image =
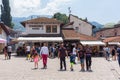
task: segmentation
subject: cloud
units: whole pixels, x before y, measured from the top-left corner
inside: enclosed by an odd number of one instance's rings
[[[50,0],[47,2],[45,7],[43,9],[42,6],[42,1],[40,0],[10,0],[11,10],[11,12],[12,16],[21,17],[26,17],[30,15],[51,15],[55,13],[60,11],[61,10],[61,6],[64,6],[68,4],[68,2],[69,4],[71,0]]]
[[[40,8],[40,4],[41,6],[40,1],[41,0],[10,0],[11,7],[11,11],[13,16],[18,16],[18,17],[30,15],[33,13],[34,15],[34,10],[38,10],[36,9]]]
[[[70,2],[70,0],[51,0],[48,4],[47,2],[47,6],[43,9],[40,11],[42,11],[42,15],[43,14],[47,13],[52,15],[53,14],[56,12],[60,11],[62,9],[59,7],[64,6]]]

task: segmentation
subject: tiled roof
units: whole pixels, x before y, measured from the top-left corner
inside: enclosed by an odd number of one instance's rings
[[[87,23],[91,25],[92,27],[93,25],[89,22],[80,18],[79,17],[72,14],[70,14],[69,17],[70,20],[70,16],[76,17],[77,19]]]
[[[110,37],[103,40],[103,42],[120,42],[120,36],[116,36],[114,37]]]
[[[77,32],[74,31],[76,30],[62,30],[63,35],[65,40],[78,40],[85,41],[83,40],[91,41],[96,40],[98,39],[92,36],[90,36],[83,34],[81,34]]]
[[[67,27],[67,26],[75,24],[73,23],[75,22],[70,22],[66,24],[62,27]]]
[[[0,23],[1,27],[6,33],[8,36],[10,33],[10,32],[8,28],[10,28],[2,23]]]
[[[62,22],[58,20],[57,20],[54,18],[41,17],[39,18],[37,18],[25,21],[21,22],[22,25],[25,26],[25,23],[54,23],[61,24]]]

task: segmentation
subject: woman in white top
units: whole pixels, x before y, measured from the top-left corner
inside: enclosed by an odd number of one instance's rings
[[[46,47],[46,43],[44,43],[44,44],[40,51],[40,55],[42,56],[43,64],[43,69],[46,69],[47,67],[47,58],[49,54],[49,51],[47,45]]]

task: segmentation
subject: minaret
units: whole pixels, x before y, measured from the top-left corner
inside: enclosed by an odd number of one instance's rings
[[[70,16],[71,13],[71,7],[68,7],[68,12]]]
[[[68,17],[69,21],[70,23],[70,17],[71,11],[71,7],[68,7],[69,19]]]

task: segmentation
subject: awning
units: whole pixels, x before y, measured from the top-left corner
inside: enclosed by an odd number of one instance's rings
[[[105,45],[105,43],[101,41],[80,41],[81,44],[86,45]]]
[[[5,43],[8,42],[4,39],[0,38],[0,43]]]
[[[120,45],[120,43],[118,42],[108,42],[109,45]]]
[[[20,37],[19,36],[18,41],[26,41],[24,42],[28,41],[29,43],[29,41],[34,42],[63,42],[63,41],[62,37]]]

